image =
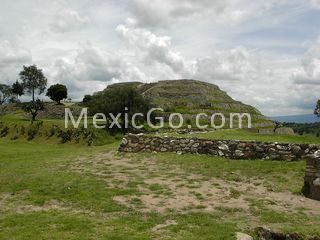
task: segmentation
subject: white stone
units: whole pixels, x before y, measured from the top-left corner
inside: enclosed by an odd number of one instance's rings
[[[121,142],[123,145],[127,145],[128,141],[126,138],[123,138]]]
[[[182,155],[182,151],[177,151],[177,153],[176,151],[177,155]]]
[[[313,185],[316,186],[320,186],[320,178],[316,178],[313,182]]]
[[[221,150],[229,150],[229,149],[228,145],[224,144],[221,144],[221,145],[217,147]]]
[[[244,153],[240,150],[235,150],[235,156],[240,157],[244,156]]]
[[[253,240],[253,237],[250,236],[244,233],[238,232],[236,234],[236,240]]]
[[[314,155],[316,158],[320,158],[320,150],[317,150],[314,154]]]

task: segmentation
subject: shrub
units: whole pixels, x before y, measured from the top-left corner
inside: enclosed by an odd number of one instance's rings
[[[34,138],[37,134],[39,131],[39,125],[37,124],[38,125],[33,125],[28,129],[27,134],[27,140],[29,141],[33,139],[34,139]]]
[[[15,134],[11,137],[11,140],[15,140],[18,139],[19,135],[17,133]]]
[[[2,129],[1,129],[0,133],[0,137],[4,137],[8,135],[10,128],[6,126]]]
[[[58,133],[59,135],[61,131],[60,128],[56,125],[52,125],[51,128],[50,128],[48,133],[47,136],[49,138],[57,134]]]
[[[71,141],[72,137],[72,130],[67,130],[66,132],[62,131],[60,132],[59,136],[61,139],[61,143],[65,143],[69,141]]]
[[[25,126],[21,126],[20,131],[20,135],[24,135],[25,133]]]

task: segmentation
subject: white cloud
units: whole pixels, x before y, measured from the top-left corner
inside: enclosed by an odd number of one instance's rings
[[[56,14],[54,16],[50,25],[51,30],[55,31],[56,32],[68,32],[79,28],[86,25],[91,21],[88,17],[81,17],[77,11],[70,9],[64,9],[62,10]]]
[[[23,63],[28,62],[31,60],[31,56],[30,51],[29,51],[14,44],[6,40],[2,40],[1,42],[0,40],[0,64],[2,65],[19,64]]]
[[[302,59],[301,62],[301,67],[297,69],[296,70],[293,74],[292,77],[295,83],[299,84],[303,84],[320,85],[320,37],[311,47]]]
[[[158,36],[151,32],[145,29],[141,28],[136,28],[133,26],[124,25],[120,25],[115,29],[119,35],[126,43],[131,51],[134,50],[135,55],[140,55],[141,59],[144,63],[148,65],[158,63],[166,65],[170,67],[174,72],[178,72],[183,71],[185,67],[185,63],[183,58],[180,53],[172,50],[171,41],[170,37],[166,36]]]
[[[205,79],[213,81],[236,80],[242,80],[244,81],[253,80],[260,76],[260,68],[259,59],[252,54],[245,47],[239,46],[235,48],[225,51],[218,51],[212,56],[200,59],[195,62],[196,68],[195,77],[201,79]]]
[[[256,2],[245,0],[219,0],[215,1],[207,0],[200,0],[198,1],[188,0],[135,0],[131,3],[130,7],[133,17],[137,18],[139,25],[148,27],[161,26],[168,26],[180,22],[200,21],[207,20],[212,24],[233,25],[241,23],[249,18],[253,18],[268,10],[278,2],[274,0]]]
[[[18,77],[18,72],[22,69],[22,65],[25,64],[30,63],[32,58],[31,55],[30,51],[6,40],[0,40],[0,77],[1,83],[5,83],[10,84],[15,81]]]
[[[315,7],[320,8],[320,0],[311,0],[312,5]]]

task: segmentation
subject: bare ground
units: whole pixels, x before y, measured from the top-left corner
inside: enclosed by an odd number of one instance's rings
[[[199,211],[212,212],[216,211],[222,208],[238,209],[241,214],[247,214],[253,200],[263,201],[265,207],[276,211],[293,212],[303,211],[307,214],[320,215],[320,202],[309,199],[287,192],[272,192],[260,184],[261,180],[257,179],[242,182],[228,181],[216,178],[209,178],[205,176],[193,174],[186,172],[177,165],[171,164],[170,165],[161,163],[154,158],[141,157],[140,155],[129,154],[121,155],[115,152],[109,152],[107,153],[100,153],[89,158],[79,158],[70,164],[69,168],[73,171],[85,174],[92,174],[104,180],[109,187],[128,189],[133,185],[139,189],[138,194],[129,196],[117,196],[113,199],[121,204],[135,209],[142,212],[158,212],[163,213],[169,210],[173,210],[181,212]]]

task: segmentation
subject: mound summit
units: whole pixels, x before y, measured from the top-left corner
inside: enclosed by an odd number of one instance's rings
[[[230,113],[250,113],[252,117],[252,121],[255,127],[267,127],[273,124],[270,120],[263,116],[259,110],[254,107],[235,100],[229,96],[226,92],[220,89],[217,85],[192,79],[182,79],[178,80],[163,80],[156,82],[149,83],[135,82],[116,83],[108,86],[104,91],[112,88],[123,87],[132,87],[138,90],[142,95],[150,100],[153,105],[164,109],[165,113],[178,112],[191,119],[198,113],[203,112],[209,115],[219,112],[225,114],[226,116]]]

